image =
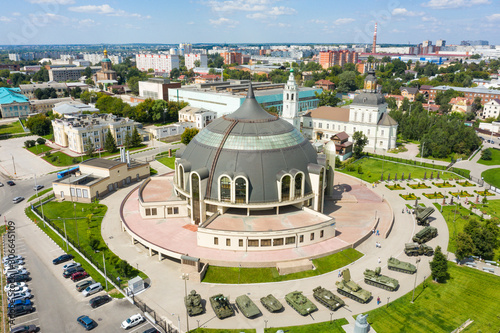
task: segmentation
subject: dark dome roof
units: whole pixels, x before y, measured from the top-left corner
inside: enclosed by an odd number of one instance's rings
[[[317,164],[317,153],[309,142],[295,127],[286,121],[268,113],[256,102],[251,85],[247,97],[241,106],[233,113],[215,120],[200,132],[183,151],[178,151],[177,155],[181,164],[186,163],[190,164],[191,171],[205,169],[214,171],[211,177],[211,190],[206,197],[218,200],[218,179],[223,174],[227,174],[233,179],[239,175],[244,175],[249,181],[249,203],[278,202],[278,188],[276,182],[277,173],[303,171],[305,176],[305,194],[312,192],[308,174],[308,163]],[[215,162],[216,154],[225,137],[226,139]]]
[[[386,102],[384,96],[378,93],[375,93],[363,92],[355,96],[352,104],[362,105],[373,106],[377,106],[385,103]]]

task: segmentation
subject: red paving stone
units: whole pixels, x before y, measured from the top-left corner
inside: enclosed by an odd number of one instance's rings
[[[174,190],[173,181],[172,177],[163,177],[159,178],[152,178],[147,185],[143,190],[142,195],[144,202],[158,202],[165,201],[180,200],[175,194]]]

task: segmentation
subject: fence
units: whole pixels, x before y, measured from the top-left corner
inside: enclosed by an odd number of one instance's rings
[[[171,325],[171,324],[166,322],[166,320],[157,315],[156,312],[145,303],[137,298],[138,297],[133,297],[134,303],[140,310],[146,314],[147,314],[153,318],[155,323],[167,333],[178,333],[178,330]]]

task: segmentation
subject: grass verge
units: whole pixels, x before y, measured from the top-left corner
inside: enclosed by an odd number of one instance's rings
[[[476,162],[479,164],[491,166],[492,165],[500,165],[500,150],[495,148],[488,148],[484,151],[488,150],[491,151],[491,160],[484,160],[480,159]]]
[[[485,182],[497,188],[500,188],[500,168],[496,168],[492,169],[489,169],[483,172],[482,172],[481,176],[483,177]]]
[[[317,269],[285,275],[279,275],[277,269],[273,267],[259,268],[247,268],[229,267],[209,266],[203,282],[227,284],[250,283],[259,283],[285,281],[299,279],[324,274],[335,270],[345,266],[355,261],[364,255],[355,249],[347,249],[340,252],[321,258],[313,259],[313,264]]]
[[[28,148],[24,148],[26,149],[32,153],[36,155],[52,150],[53,148],[43,144],[42,145],[36,144],[35,146]]]
[[[197,328],[199,329],[195,329],[188,331],[191,333],[254,333],[257,331],[254,329],[219,329],[201,328]]]
[[[17,121],[12,123],[6,124],[0,124],[0,135],[5,134],[10,134],[25,133],[19,121]]]
[[[323,322],[315,324],[306,325],[300,326],[292,326],[275,328],[271,328],[265,329],[264,333],[274,333],[278,330],[283,330],[284,332],[297,333],[306,333],[310,332],[319,333],[343,333],[346,331],[341,327],[349,323],[346,318],[342,318],[329,322]]]
[[[52,188],[48,188],[41,191],[38,191],[38,195],[36,194],[35,194],[32,196],[27,200],[28,202],[43,195],[48,192],[52,191]]]

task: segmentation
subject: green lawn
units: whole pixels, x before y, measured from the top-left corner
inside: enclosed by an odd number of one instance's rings
[[[486,211],[488,215],[494,216],[495,217],[500,218],[500,200],[489,200],[488,199],[487,204],[483,205],[482,204],[478,205],[478,209],[479,207],[482,211]]]
[[[32,200],[41,196],[50,191],[52,191],[52,188],[46,188],[48,189],[44,189],[40,191],[38,191],[38,196],[36,193],[27,200],[28,202]]]
[[[485,182],[495,187],[499,188],[500,186],[500,168],[493,168],[495,169],[490,169],[483,172],[481,175],[484,179]]]
[[[257,331],[254,329],[217,329],[203,328],[199,328],[197,329],[193,329],[188,332],[193,333],[241,333],[239,332],[246,333],[254,333]]]
[[[34,146],[29,148],[25,148],[34,154],[38,155],[39,154],[44,153],[53,149],[54,148],[44,145],[46,144],[40,145],[38,145],[38,144]]]
[[[276,327],[265,329],[264,333],[274,333],[278,330],[283,330],[284,332],[297,333],[307,333],[311,332],[316,333],[344,333],[345,331],[341,326],[348,324],[347,319],[343,318],[341,319],[337,319],[330,323],[329,321],[320,323],[300,326]]]
[[[412,292],[392,302],[386,307],[386,298],[379,308],[369,312],[368,321],[375,331],[387,333],[414,332],[450,332],[462,325],[469,318],[474,321],[464,332],[498,332],[500,325],[500,317],[498,313],[498,301],[500,297],[500,277],[467,267],[459,267],[452,263],[448,263],[450,278],[445,284],[435,284],[429,277],[426,281],[426,288],[424,289],[422,284],[417,287],[415,292],[416,300],[411,304]]]
[[[485,165],[500,165],[500,150],[495,148],[489,148],[485,149],[491,151],[492,155],[492,159],[490,160],[485,160],[479,159],[477,162],[477,163]]]
[[[0,135],[4,134],[8,134],[25,133],[19,121],[17,121],[12,123],[6,124],[0,124]]]
[[[164,157],[157,159],[157,161],[163,164],[171,169],[175,169],[175,156],[170,157],[166,156],[168,157]]]
[[[438,170],[419,167],[401,163],[397,163],[390,161],[366,157],[353,163],[356,170],[353,171],[341,170],[341,172],[345,173],[369,182],[380,181],[382,172],[384,173],[384,180],[387,180],[388,176],[393,180],[394,180],[396,173],[399,180],[404,172],[404,179],[407,180],[410,173],[412,179],[424,179],[424,173],[428,179],[431,175],[431,172],[436,179]],[[441,180],[442,179],[456,178],[457,176],[448,172],[439,171]],[[357,165],[362,165],[363,174],[358,174],[357,169]]]
[[[299,279],[319,275],[336,270],[349,264],[355,261],[364,255],[355,249],[346,249],[346,250],[321,258],[312,260],[316,269],[302,272],[279,276],[277,269],[273,267],[261,268],[248,268],[228,267],[209,266],[203,282],[232,284],[245,283],[259,283],[285,281]]]

